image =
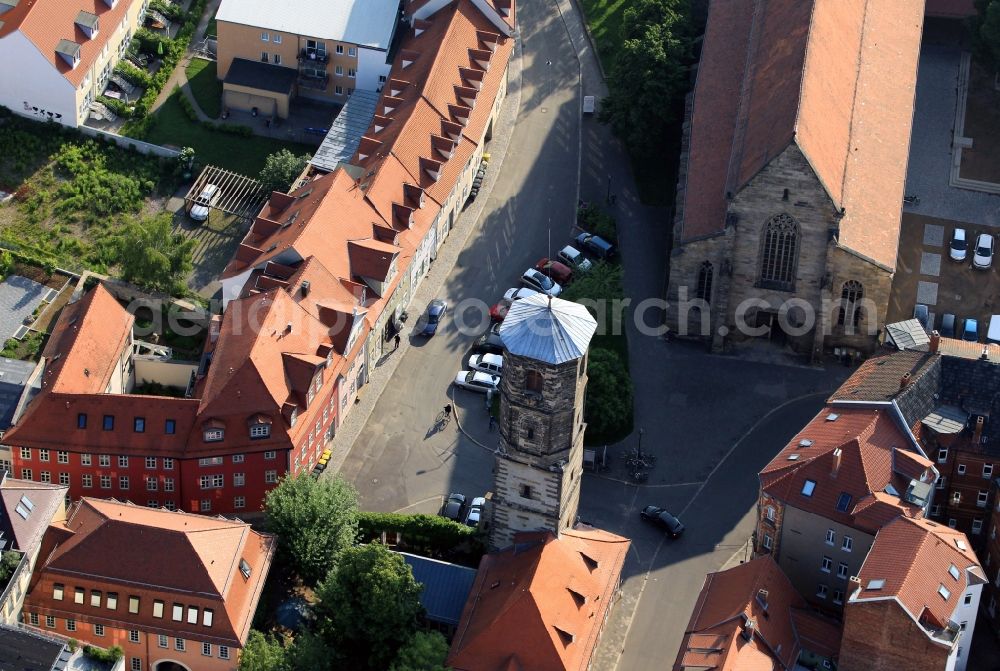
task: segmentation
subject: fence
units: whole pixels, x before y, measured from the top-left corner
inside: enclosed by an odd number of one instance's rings
[[[77,128],[83,133],[99,139],[110,140],[123,149],[129,149],[133,148],[142,153],[167,158],[175,158],[180,155],[180,151],[128,137],[119,135],[95,128],[81,125]]]

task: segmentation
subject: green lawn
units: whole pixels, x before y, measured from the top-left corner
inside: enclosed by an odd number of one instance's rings
[[[315,147],[257,136],[247,138],[212,130],[190,120],[179,103],[178,96],[182,95],[179,90],[173,93],[156,113],[156,122],[143,139],[152,143],[177,147],[189,146],[195,149],[198,162],[203,165],[215,165],[249,176],[256,176],[263,167],[266,156],[286,147],[296,155],[313,152]]]
[[[221,114],[222,83],[217,79],[217,62],[193,57],[186,69],[186,73],[195,101],[204,113],[211,118],[218,118]]]
[[[621,27],[624,10],[629,4],[629,0],[580,0],[592,34],[597,43],[598,53],[602,64],[606,72],[610,71],[613,61],[613,57],[621,43]]]

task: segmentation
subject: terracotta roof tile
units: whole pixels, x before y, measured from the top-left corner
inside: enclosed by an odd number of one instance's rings
[[[253,531],[248,524],[228,519],[146,508],[112,500],[82,498],[63,525],[52,525],[46,539],[47,551],[40,557],[27,600],[32,605],[70,610],[87,608],[65,598],[59,605],[51,600],[51,582],[63,582],[84,576],[112,591],[117,587],[173,600],[179,594],[215,608],[213,628],[203,634],[240,645],[244,642],[275,548],[273,537]],[[185,625],[165,618],[154,619],[149,604],[138,615],[128,615],[133,624],[156,629],[184,629]],[[241,559],[251,566],[250,578],[241,575]],[[120,609],[126,596],[120,593]]]
[[[682,238],[688,241],[724,231],[727,191],[735,194],[793,141],[799,146],[830,196],[833,206],[844,211],[838,243],[887,267],[894,268],[910,132],[923,10],[922,0],[906,0],[898,5],[870,0],[737,0],[711,4],[703,51],[695,92],[684,200]]]
[[[118,1],[113,9],[103,0],[22,0],[15,8],[4,14],[0,31],[0,39],[17,30],[26,36],[49,62],[70,82],[78,86],[92,67],[104,48],[118,32],[118,28],[133,3],[129,0]],[[56,52],[57,44],[64,39],[80,44],[80,61],[74,69]],[[90,39],[75,22],[81,10],[98,16],[100,29],[94,39]]]
[[[846,609],[850,611],[851,605],[871,599],[896,598],[899,604],[916,620],[920,620],[922,615],[930,615],[932,623],[946,624],[956,610],[968,584],[980,584],[985,581],[982,569],[965,534],[925,519],[898,518],[880,530],[859,574],[860,588],[851,595]],[[939,629],[937,625],[927,625],[927,629]]]
[[[581,670],[588,669],[600,629],[619,583],[621,571],[630,542],[626,539],[600,530],[579,528],[564,531],[558,539],[548,532],[521,533],[514,537],[514,545],[483,557],[446,663],[457,671],[492,671],[521,668],[533,671]]]
[[[903,387],[901,383],[905,375],[909,375],[909,384],[915,383],[935,365],[935,355],[916,351],[905,351],[872,357],[861,364],[855,372],[830,396],[829,401],[867,401],[886,402],[892,400],[898,396]]]

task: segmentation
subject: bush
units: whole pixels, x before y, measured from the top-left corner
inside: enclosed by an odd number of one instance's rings
[[[116,645],[105,650],[91,645],[83,645],[83,651],[84,655],[94,660],[114,664],[124,656],[124,652],[122,648]]]
[[[130,62],[123,59],[115,66],[115,72],[134,85],[145,89],[149,87],[152,77],[148,72],[137,67]]]
[[[615,218],[611,215],[603,211],[595,205],[589,204],[578,209],[578,222],[581,227],[591,233],[613,243],[617,243],[617,224]]]
[[[175,4],[165,2],[164,0],[152,0],[150,3],[149,8],[154,10],[162,14],[173,22],[176,22],[185,17],[185,12],[181,7]]]
[[[482,543],[477,530],[467,526],[439,516],[420,514],[411,515],[395,513],[360,512],[358,519],[359,535],[364,542],[379,539],[382,532],[402,534],[404,544],[408,547],[439,555],[448,553],[465,543],[469,543],[471,551],[478,552],[482,550]]]
[[[631,429],[633,418],[633,392],[626,362],[614,351],[601,348],[592,348],[589,354],[587,372],[588,380],[585,409],[588,432],[600,436],[615,436],[626,435]]]
[[[3,250],[0,254],[0,276],[6,276],[10,271],[13,266],[14,261],[13,256],[9,250]]]
[[[110,98],[103,95],[97,96],[97,101],[100,102],[110,109],[114,114],[121,118],[127,119],[131,117],[134,107],[123,101],[118,99]]]

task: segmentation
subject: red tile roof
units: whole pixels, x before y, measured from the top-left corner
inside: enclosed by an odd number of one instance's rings
[[[58,603],[52,599],[51,582],[67,584],[66,594],[71,596],[73,583],[86,582],[98,589],[119,592],[119,614],[125,610],[128,594],[140,594],[140,612],[115,619],[127,620],[131,627],[169,631],[199,640],[209,638],[239,647],[245,641],[275,549],[274,537],[253,531],[247,523],[231,520],[143,507],[111,500],[84,498],[79,501],[64,524],[51,526],[28,593],[26,605],[89,616],[87,604],[75,604],[68,596]],[[167,611],[162,619],[152,617],[152,598],[168,601],[167,608],[177,599],[215,609],[212,627],[174,622]],[[241,574],[242,560],[251,568],[249,578]],[[101,613],[114,619],[113,613]]]
[[[746,671],[760,669],[792,669],[802,649],[833,657],[839,648],[839,629],[836,623],[806,610],[807,604],[772,558],[764,556],[726,570],[709,574],[696,603],[673,667],[675,671],[700,668],[733,671]]]
[[[724,231],[727,193],[737,193],[769,162],[794,142],[806,157],[837,209],[845,212],[839,228],[839,244],[888,267],[895,268],[902,193],[907,160],[923,10],[922,0],[883,3],[872,0],[735,0],[710,4],[707,30],[695,89],[681,239],[688,241]]]
[[[965,534],[925,519],[912,519],[901,517],[881,529],[859,573],[860,587],[851,594],[845,610],[848,618],[852,605],[870,600],[893,598],[906,610],[913,619],[925,623],[928,631],[941,629],[953,615],[968,585],[984,583],[985,579],[982,568]],[[958,577],[951,573],[951,566]]]
[[[69,487],[10,478],[4,470],[0,475],[0,533],[10,545],[5,549],[14,549],[31,554],[37,547],[46,529],[55,519],[62,506]],[[31,506],[25,506],[21,499],[27,499]],[[19,513],[19,508],[27,511],[27,516]]]
[[[119,370],[119,360],[131,337],[134,317],[99,283],[94,289],[74,303],[67,305],[56,324],[43,352],[46,361],[43,383],[45,389],[56,392],[80,394],[105,392],[112,378]]]
[[[121,0],[111,9],[104,0],[21,0],[16,7],[5,13],[0,21],[0,40],[18,30],[26,36],[49,62],[74,86],[79,86],[105,47],[118,32],[118,28],[132,4],[132,0]],[[74,69],[56,52],[56,47],[63,38],[81,45],[80,61]],[[75,22],[81,10],[99,17],[99,30],[94,39],[90,39]]]
[[[604,531],[578,528],[564,531],[558,539],[547,531],[516,534],[513,546],[483,557],[451,647],[447,665],[458,671],[500,671],[508,669],[539,671],[584,670],[588,667],[608,610],[612,605],[630,540]]]
[[[921,516],[921,508],[900,500],[913,476],[895,472],[895,455],[909,442],[890,415],[882,409],[857,409],[827,408],[819,413],[759,474],[763,492],[794,507],[873,533],[884,523],[898,515]],[[904,472],[910,474],[920,463],[925,466],[918,479],[929,482],[935,477],[929,462],[918,454],[911,459],[904,457],[898,460]],[[847,497],[845,510],[837,510],[842,497]],[[811,495],[804,493],[810,481]],[[891,487],[897,494],[886,492]]]

